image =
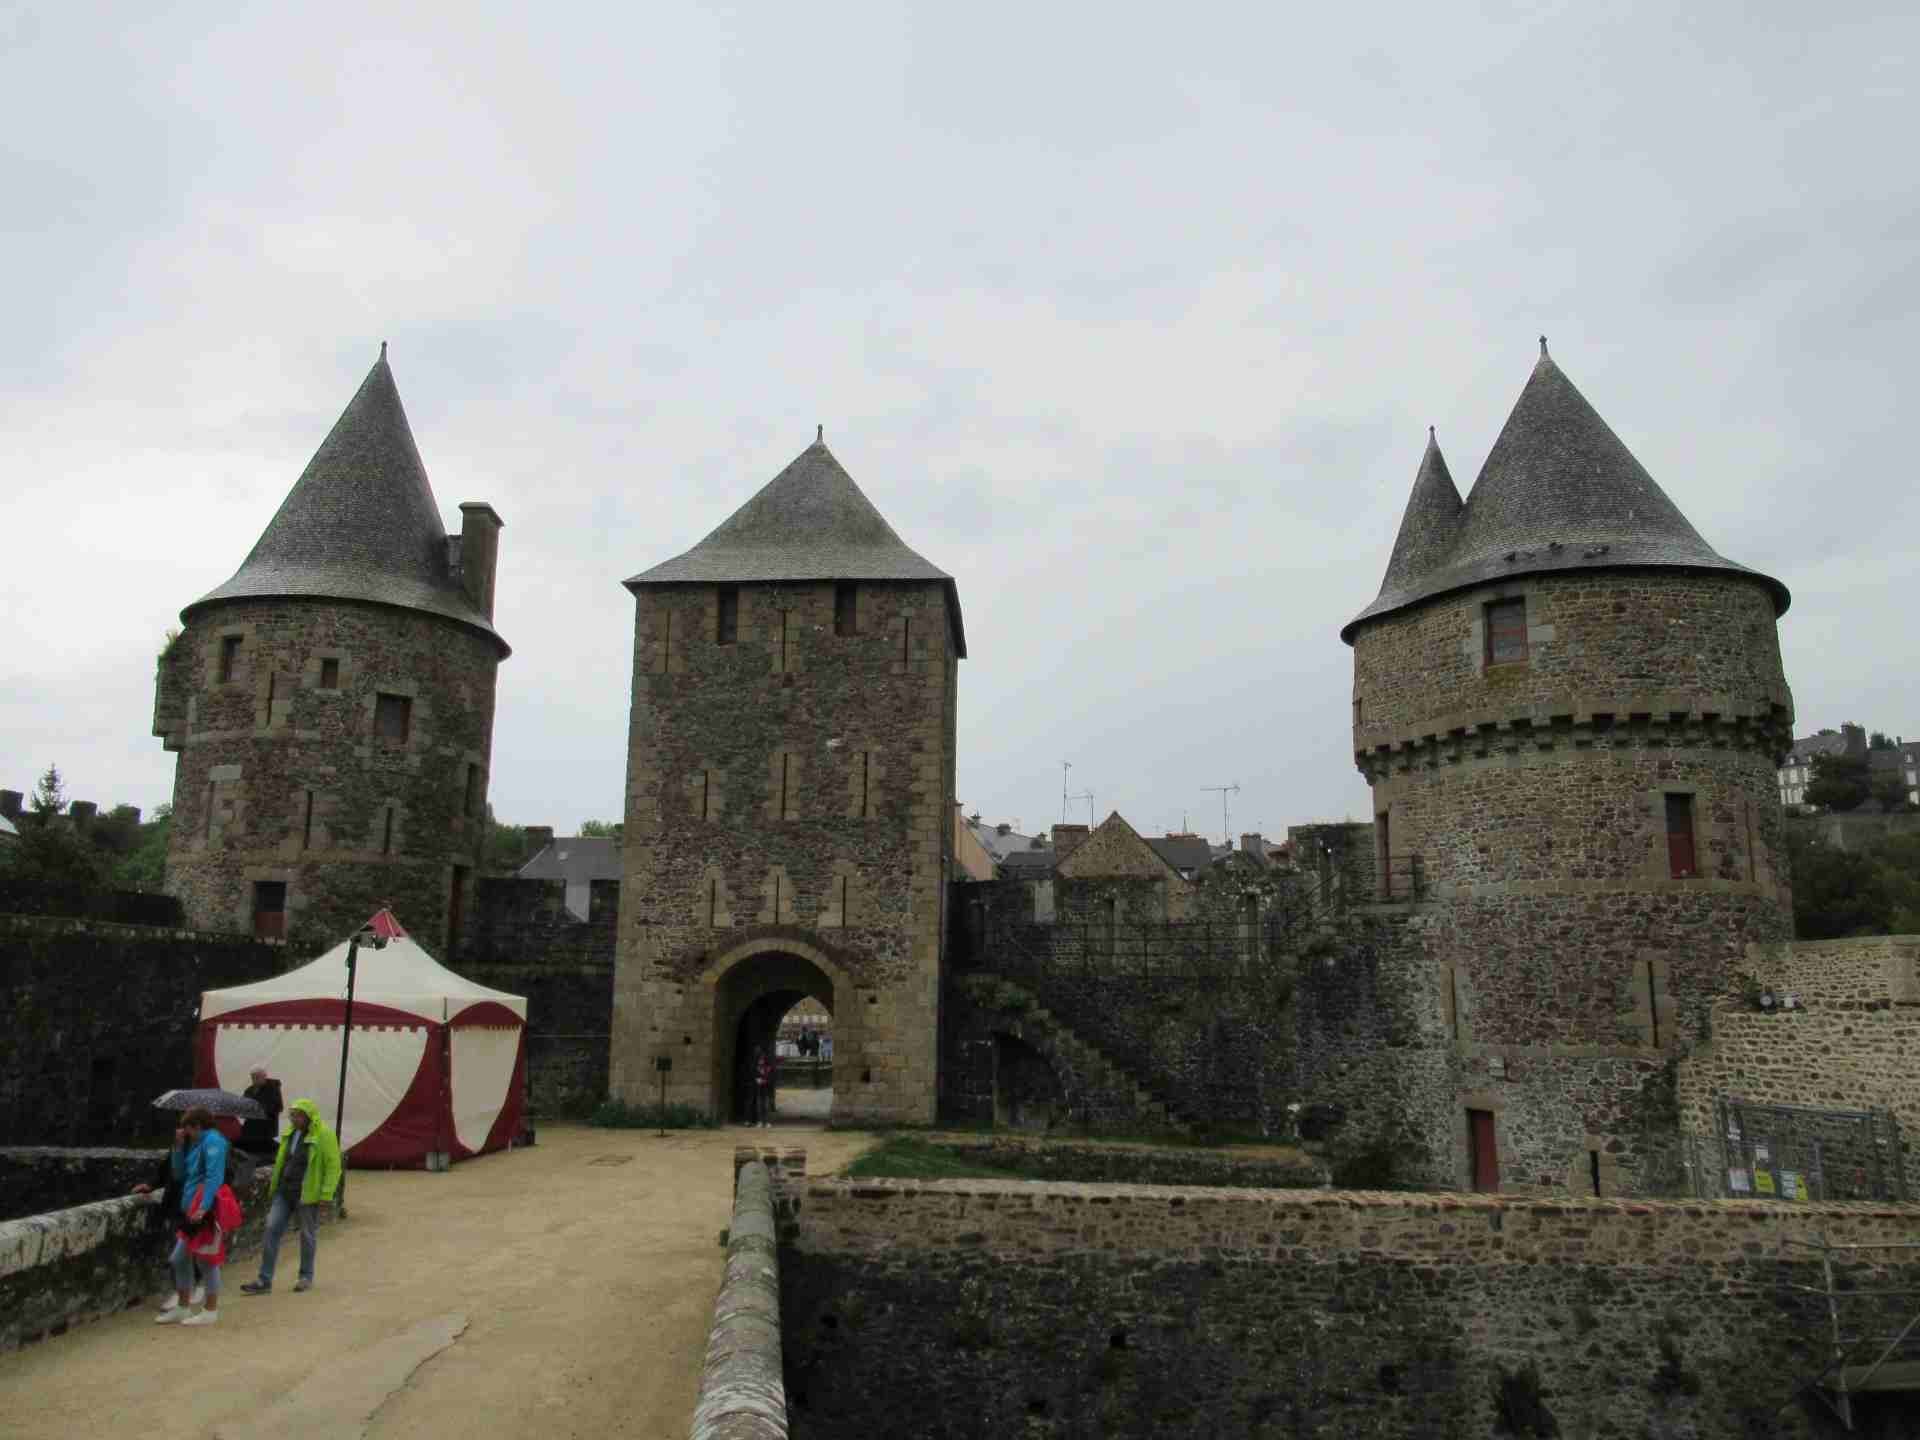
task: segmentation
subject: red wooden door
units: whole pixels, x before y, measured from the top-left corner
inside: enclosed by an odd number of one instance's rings
[[[1493,1193],[1499,1191],[1499,1174],[1493,1111],[1470,1108],[1468,1116],[1473,1189],[1480,1192]]]

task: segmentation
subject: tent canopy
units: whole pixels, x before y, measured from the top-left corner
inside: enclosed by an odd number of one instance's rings
[[[490,1003],[501,1006],[523,1023],[526,1016],[526,998],[480,985],[445,968],[402,931],[384,910],[372,922],[376,932],[384,928],[394,933],[382,950],[363,940],[357,951],[354,991],[355,1005],[377,1006],[434,1022],[456,1020],[467,1008]],[[233,1012],[289,1002],[345,1000],[347,989],[346,959],[350,942],[343,942],[306,965],[274,978],[248,985],[203,993],[201,1019],[211,1020]]]

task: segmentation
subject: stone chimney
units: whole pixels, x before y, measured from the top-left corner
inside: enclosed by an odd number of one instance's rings
[[[1243,833],[1239,838],[1239,847],[1242,852],[1249,855],[1264,864],[1268,860],[1266,844],[1261,834],[1256,833]]]
[[[1865,756],[1868,751],[1867,733],[1864,727],[1854,723],[1843,723],[1841,729],[1844,743],[1843,748],[1846,757],[1856,759]]]
[[[1052,827],[1053,847],[1057,864],[1089,837],[1089,826],[1083,824],[1060,824]]]
[[[475,606],[489,621],[493,620],[496,571],[500,532],[504,523],[488,502],[463,502],[460,506],[463,518],[460,545],[459,575],[462,586]]]
[[[97,817],[97,806],[96,802],[75,800],[69,805],[67,814],[75,825],[83,825],[91,823]]]
[[[0,792],[0,815],[16,823],[21,818],[24,800],[22,792],[3,788]]]
[[[555,833],[552,826],[524,826],[523,830],[526,846],[525,859],[529,860],[554,841]]]

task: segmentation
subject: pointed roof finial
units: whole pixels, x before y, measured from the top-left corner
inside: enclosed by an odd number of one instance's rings
[[[388,341],[382,340],[380,348],[380,359],[384,361],[387,355]]]
[[[824,443],[824,428],[823,424],[817,424],[816,429],[816,443]]]
[[[1543,333],[1539,338],[1541,354],[1542,359],[1548,358],[1548,351],[1547,338]]]
[[[1435,426],[1431,424],[1429,426],[1429,437],[1430,441],[1436,441],[1437,437],[1436,436]]]

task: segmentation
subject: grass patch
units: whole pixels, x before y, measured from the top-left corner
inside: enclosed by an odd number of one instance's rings
[[[681,1103],[632,1105],[613,1099],[607,1099],[599,1104],[586,1119],[589,1124],[605,1128],[671,1130],[717,1128],[717,1123],[708,1113],[693,1106]]]
[[[850,1178],[944,1179],[1022,1179],[1018,1172],[961,1157],[912,1136],[897,1135],[851,1162],[843,1173]]]

